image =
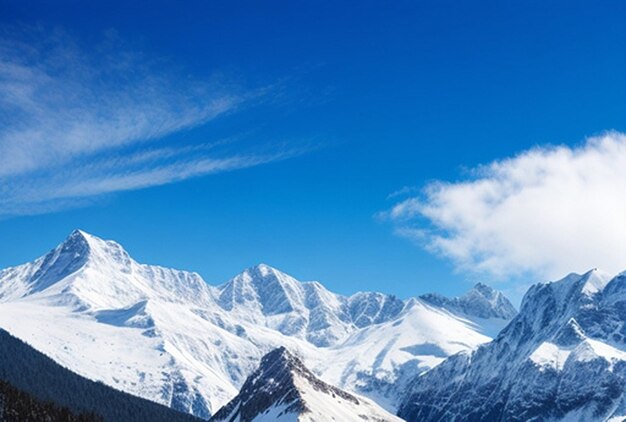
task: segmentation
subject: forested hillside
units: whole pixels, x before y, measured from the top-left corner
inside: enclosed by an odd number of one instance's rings
[[[58,406],[51,402],[46,402],[36,399],[31,395],[15,388],[5,381],[0,381],[0,420],[4,422],[40,422],[44,421],[57,422],[101,422],[103,418],[93,413],[85,414],[75,414],[67,408]]]
[[[82,377],[62,367],[49,358],[3,330],[0,330],[0,379],[3,383],[0,393],[5,394],[2,406],[5,412],[0,420],[67,421],[84,421],[101,420],[115,422],[149,421],[154,422],[197,421],[198,419],[146,400],[138,398]],[[30,407],[31,413],[19,413],[20,417],[17,412],[26,412]],[[17,415],[11,420],[12,414]]]

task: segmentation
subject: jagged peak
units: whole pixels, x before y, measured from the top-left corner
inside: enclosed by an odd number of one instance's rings
[[[281,347],[276,348],[264,355],[261,361],[261,367],[265,366],[269,364],[279,364],[282,366],[287,367],[290,362],[295,362],[297,358],[284,346],[279,346]]]
[[[65,303],[70,297],[73,302],[78,296],[81,305],[101,307],[114,306],[127,306],[129,302],[152,296],[166,297],[170,300],[187,300],[192,301],[206,299],[209,288],[198,274],[157,266],[140,264],[133,260],[123,247],[115,241],[105,240],[78,229],[71,232],[64,241],[45,255],[32,262],[23,265],[25,272],[29,275],[24,280],[23,295],[29,295],[46,290],[53,286],[59,287],[48,291],[47,295]]]
[[[86,265],[92,253],[92,243],[90,243],[89,236],[80,230],[74,230],[70,234],[64,241],[45,255],[35,261],[36,270],[28,280],[30,292],[37,292],[43,290],[70,275],[78,271]]]
[[[549,285],[569,285],[580,282],[584,280],[586,282],[601,279],[599,280],[612,279],[611,275],[597,268],[593,268],[589,270],[581,274],[581,273],[572,272],[568,274],[564,277],[558,280],[554,281],[550,281],[538,284]]]
[[[533,302],[536,296],[548,291],[560,307],[581,301],[586,302],[593,299],[596,294],[603,291],[615,278],[596,268],[594,268],[582,274],[576,273],[570,273],[564,277],[556,281],[541,282],[534,285],[527,291],[522,301],[522,309]]]
[[[83,239],[97,238],[97,237],[79,228],[77,228],[73,230],[68,237],[77,237],[79,236],[85,238]]]
[[[241,273],[249,272],[247,273],[257,273],[266,275],[275,272],[280,272],[279,270],[265,263],[262,262],[248,267]]]
[[[596,293],[601,292],[606,286],[612,278],[609,274],[596,268],[595,268],[584,274],[585,282],[582,288],[582,292],[585,294],[592,295]]]
[[[278,279],[279,281],[288,280],[294,281],[302,283],[296,279],[292,276],[270,265],[264,263],[260,263],[247,268],[237,276],[235,278],[246,275],[253,279],[258,280],[256,281]]]
[[[130,257],[122,245],[115,241],[111,240],[106,240],[80,229],[74,229],[68,236],[56,249],[59,249],[67,251],[73,251],[79,253],[86,253],[92,256],[95,254],[112,256],[117,259],[122,258],[127,261]]]
[[[239,421],[250,421],[255,420],[256,416],[264,414],[268,408],[275,406],[283,406],[282,414],[293,413],[297,414],[310,412],[309,404],[303,397],[303,390],[312,390],[318,393],[332,397],[335,402],[338,398],[354,405],[358,405],[362,402],[351,394],[320,380],[303,364],[302,360],[282,345],[263,356],[257,370],[247,378],[238,396],[217,412],[211,420],[215,421],[234,420],[233,416],[237,415]]]
[[[247,268],[220,286],[221,289],[225,289],[232,285],[250,285],[256,288],[271,282],[277,282],[282,285],[285,282],[290,282],[300,284],[300,282],[291,276],[277,269],[266,264],[261,263]]]
[[[474,285],[472,289],[465,294],[465,296],[474,292],[478,293],[487,298],[490,298],[495,296],[496,295],[502,294],[501,292],[494,289],[492,287],[485,284],[481,282],[479,282]]]
[[[60,245],[58,245],[56,249],[65,250],[83,249],[88,250],[90,249],[90,239],[92,236],[81,230],[75,229],[70,233]]]
[[[282,272],[275,268],[267,264],[263,263],[260,263],[250,268],[253,270],[264,276],[266,276],[271,274],[275,274],[279,273],[282,274]]]
[[[290,276],[266,264],[258,264],[245,270],[218,287],[221,306],[229,311],[238,305],[251,306],[257,308],[266,315],[286,313],[302,306],[302,283]]]
[[[471,289],[463,295],[458,297],[449,298],[437,293],[430,293],[419,296],[419,299],[423,300],[433,305],[445,308],[453,312],[460,312],[467,315],[482,318],[488,318],[511,319],[517,314],[517,310],[503,293],[483,283],[479,282]]]

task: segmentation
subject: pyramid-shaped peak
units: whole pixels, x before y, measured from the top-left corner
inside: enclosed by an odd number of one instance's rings
[[[92,235],[81,229],[79,229],[77,228],[72,231],[68,237],[82,237],[86,239],[89,238],[94,237],[96,237]]]
[[[75,229],[69,235],[61,244],[50,253],[57,256],[63,255],[68,259],[76,260],[81,259],[83,264],[89,262],[106,267],[117,266],[128,266],[132,260],[129,255],[119,243],[111,240],[105,240],[80,229]]]
[[[260,367],[275,366],[277,365],[285,369],[289,369],[289,367],[295,364],[299,364],[299,359],[293,354],[285,347],[281,346],[273,350],[268,353],[262,358]]]
[[[257,275],[264,278],[266,277],[279,276],[286,276],[291,277],[285,273],[281,271],[276,268],[264,263],[260,263],[248,268],[243,272],[253,275]]]
[[[582,292],[585,294],[591,295],[602,291],[611,280],[612,278],[609,274],[602,271],[597,268],[595,268],[584,274],[585,282],[582,288]]]
[[[274,349],[265,355],[263,359],[273,360],[280,359],[290,359],[294,357],[294,356],[286,347],[282,346],[281,346]]]
[[[74,273],[84,267],[90,259],[92,252],[92,248],[91,243],[86,235],[80,230],[74,230],[63,242],[49,252],[44,256],[36,260],[32,265],[36,269],[27,281],[28,285],[28,290],[32,293],[44,290],[57,282]]]
[[[76,249],[89,249],[89,240],[93,237],[80,229],[73,230],[61,244],[59,247],[65,250]]]
[[[576,273],[571,273],[559,280],[534,285],[527,293],[523,302],[546,287],[552,291],[559,303],[570,301],[587,300],[592,296],[601,291],[609,284],[613,277],[604,271],[594,268],[582,274]]]
[[[106,241],[98,237],[88,233],[80,229],[74,229],[58,247],[59,248],[65,250],[72,250],[77,249],[91,251],[103,247],[107,244],[117,245],[118,249],[122,247],[114,241]]]
[[[219,287],[220,292],[219,297],[220,305],[225,309],[230,310],[239,306],[248,308],[248,312],[261,312],[266,315],[271,315],[286,313],[302,307],[302,286],[300,282],[292,277],[264,263],[248,268]]]
[[[499,292],[491,287],[481,282],[477,282],[474,286],[470,292],[474,291],[486,297],[492,297],[501,292]]]
[[[498,291],[487,285],[479,282],[464,295],[459,297],[449,298],[436,293],[421,295],[419,298],[431,304],[454,312],[485,319],[494,318],[509,320],[513,318],[518,312],[515,308],[502,292]]]
[[[111,240],[106,240],[98,236],[92,234],[84,230],[76,228],[68,236],[65,240],[76,239],[82,239],[83,241],[90,242],[118,243]]]
[[[264,356],[257,370],[247,379],[238,395],[215,414],[211,421],[266,422],[280,420],[300,420],[300,415],[307,415],[306,420],[328,420],[391,421],[401,421],[372,403],[322,381],[306,368],[300,359],[283,347],[278,347]]]

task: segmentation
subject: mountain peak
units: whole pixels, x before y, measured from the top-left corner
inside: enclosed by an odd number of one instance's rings
[[[300,302],[301,292],[301,283],[292,277],[276,269],[265,264],[260,264],[247,269],[219,287],[220,293],[220,304],[226,309],[231,309],[242,306],[253,312],[259,311],[264,315],[273,315],[291,312],[296,308],[302,306]]]
[[[246,269],[244,272],[252,275],[256,275],[263,278],[266,278],[274,276],[288,276],[287,274],[281,271],[276,268],[264,263],[260,263]]]
[[[209,287],[198,274],[157,266],[140,264],[133,260],[123,247],[115,241],[102,239],[78,229],[71,232],[65,240],[45,255],[34,261],[0,274],[0,301],[45,292],[37,297],[81,309],[128,308],[142,300],[159,298],[168,301],[176,301],[194,303],[203,303],[210,299],[211,293]]]
[[[90,239],[93,237],[80,229],[74,229],[58,247],[64,250],[72,250],[76,249],[82,251],[89,251]]]
[[[583,274],[572,273],[558,281],[533,285],[525,295],[519,313],[499,334],[495,340],[474,350],[470,356],[454,355],[422,376],[415,378],[410,391],[403,400],[398,414],[407,420],[441,420],[445,419],[494,420],[624,420],[624,393],[623,370],[626,366],[626,337],[622,329],[626,319],[626,285],[619,276],[612,279],[595,268]]]
[[[87,234],[79,230],[74,230],[62,243],[42,257],[35,261],[36,269],[29,278],[27,282],[31,293],[41,291],[79,270],[84,267],[89,259],[92,250],[91,243]]]
[[[496,290],[489,286],[481,282],[477,282],[472,289],[472,290],[478,292],[484,296],[486,297],[490,297],[498,293]]]
[[[79,229],[77,228],[72,231],[68,237],[75,237],[79,236],[85,238],[85,239],[89,237],[94,237],[94,236],[81,229]]]
[[[129,255],[119,243],[111,240],[106,240],[88,233],[80,229],[74,229],[68,236],[56,249],[59,249],[65,251],[73,251],[82,254],[86,253],[100,255],[98,256],[109,255],[117,259],[121,257],[128,259]]]
[[[597,268],[595,268],[585,273],[584,278],[585,278],[585,282],[582,288],[582,291],[584,294],[591,295],[602,291],[612,278],[609,274],[602,271]]]
[[[483,283],[479,282],[471,289],[466,293],[460,297],[448,298],[438,294],[426,294],[419,297],[421,299],[433,305],[443,307],[451,311],[485,319],[494,318],[508,320],[513,318],[517,313],[517,311],[503,293]]]
[[[281,347],[276,348],[268,353],[262,358],[262,362],[261,367],[264,361],[271,362],[281,362],[286,363],[295,359],[296,359],[294,355],[290,352],[289,352],[287,348],[283,346],[279,346]]]
[[[320,380],[304,365],[300,359],[283,347],[278,347],[264,356],[257,370],[249,376],[237,396],[215,414],[210,421],[236,421],[240,422],[293,420],[303,414],[307,415],[307,420],[346,420],[346,416],[350,414],[350,420],[377,421],[394,421],[398,419],[368,401],[355,396]]]
[[[602,271],[595,268],[582,274],[576,273],[571,273],[559,280],[534,284],[526,293],[522,301],[522,308],[527,302],[535,300],[535,296],[543,294],[547,290],[559,306],[559,307],[574,306],[580,301],[585,302],[589,301],[595,294],[603,291],[610,283],[614,278]]]

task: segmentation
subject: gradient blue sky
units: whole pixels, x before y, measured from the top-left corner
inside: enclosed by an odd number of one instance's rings
[[[53,79],[39,79],[45,108],[23,104],[0,107],[0,145],[6,169],[15,163],[16,135],[26,140],[29,113],[37,112],[36,123],[44,134],[23,155],[41,149],[31,169],[0,174],[1,194],[10,196],[0,221],[0,268],[30,260],[57,244],[75,227],[121,242],[138,261],[198,271],[210,284],[222,282],[246,267],[263,261],[302,279],[317,279],[336,292],[379,290],[405,297],[432,291],[458,295],[478,280],[505,284],[514,275],[478,270],[409,236],[399,236],[397,223],[379,215],[435,180],[458,181],[467,177],[468,169],[516,155],[533,147],[554,144],[580,148],[586,138],[610,130],[626,132],[626,3],[620,1],[322,2],[148,2],[0,1],[3,64],[19,61],[24,68],[35,67]],[[93,116],[131,115],[138,108],[145,114],[145,127],[120,146],[107,147],[113,129]],[[214,170],[191,172],[180,181],[170,174],[151,187],[152,166],[166,167],[176,160],[184,166],[208,158],[244,159]],[[110,170],[93,171],[94,161],[114,166],[121,175],[147,173],[142,182],[125,186],[122,181],[94,196],[87,192],[95,185],[76,186],[77,179],[106,179]],[[48,152],[46,145],[66,143],[65,123],[85,109],[89,111],[77,121],[86,124],[75,140],[79,152],[62,148]],[[130,169],[119,163],[124,158],[171,147],[175,153]],[[235,99],[217,113],[206,115],[201,101]],[[42,205],[36,197],[56,190],[67,193]],[[83,151],[91,136],[96,136],[101,149]],[[15,45],[40,51],[25,60]],[[20,76],[4,74],[0,78],[14,78],[0,88],[15,87]],[[72,103],[60,118],[55,113],[66,99]],[[157,114],[145,110],[152,102],[161,104]],[[544,273],[530,271],[528,276],[538,278]],[[70,53],[59,47],[72,44]],[[15,194],[25,188],[30,195]]]

